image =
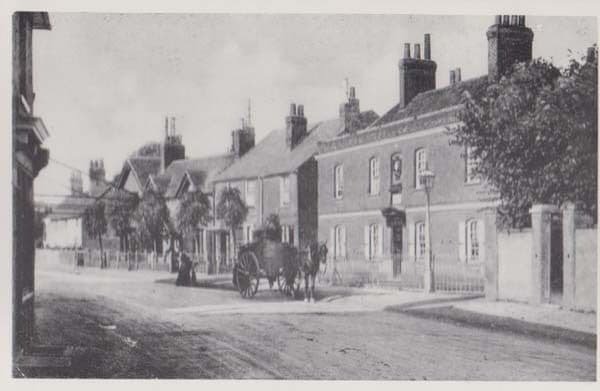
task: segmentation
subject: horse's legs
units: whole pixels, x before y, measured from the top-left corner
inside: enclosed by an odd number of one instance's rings
[[[316,273],[312,273],[311,276],[311,294],[310,301],[314,303],[315,302],[314,293],[315,289],[315,285]]]
[[[304,278],[304,283],[305,281],[304,288],[305,293],[304,297],[304,301],[307,302],[309,301],[309,273],[305,273]]]

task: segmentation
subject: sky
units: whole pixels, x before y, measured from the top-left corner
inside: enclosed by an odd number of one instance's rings
[[[493,16],[472,16],[289,14],[136,14],[50,13],[52,31],[35,31],[33,44],[35,113],[43,119],[51,135],[46,144],[53,159],[88,173],[90,159],[104,159],[108,180],[119,171],[126,157],[145,142],[163,140],[165,116],[176,116],[177,132],[182,135],[187,157],[199,157],[226,152],[230,145],[230,134],[247,114],[249,98],[257,143],[270,131],[284,127],[290,103],[304,104],[309,123],[337,117],[339,104],[346,99],[346,79],[356,90],[362,110],[374,109],[380,116],[398,102],[398,64],[404,43],[423,43],[423,34],[431,33],[431,57],[437,64],[437,87],[447,86],[449,70],[460,66],[463,80],[487,74],[487,29],[493,22]],[[534,32],[533,53],[563,67],[572,56],[579,57],[598,40],[596,17],[527,17],[527,24]],[[36,180],[36,194],[68,194],[70,170],[51,161]]]

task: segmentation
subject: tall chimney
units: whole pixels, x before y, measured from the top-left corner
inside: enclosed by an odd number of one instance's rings
[[[169,136],[169,118],[167,115],[165,118],[165,138]]]
[[[421,57],[420,44],[415,44],[414,47],[414,55],[415,59],[421,59]]]
[[[503,15],[501,24],[496,23],[488,28],[486,35],[488,40],[488,78],[492,81],[496,81],[509,72],[515,63],[531,61],[532,57],[532,44],[534,35],[532,30],[525,26],[525,16],[515,16]],[[494,21],[498,22],[498,16]],[[510,23],[511,19],[515,23]]]
[[[417,51],[420,58],[420,44],[415,45],[415,58],[410,58],[410,44],[404,44],[404,56],[399,62],[399,103],[400,107],[405,107],[417,94],[430,90],[435,89],[435,74],[437,66],[435,62],[430,59],[430,35],[425,33],[424,41],[424,47],[425,59],[417,58]]]
[[[461,82],[461,69],[460,67],[455,69],[455,73],[456,83]]]
[[[349,92],[348,101],[340,104],[339,111],[340,117],[340,121],[343,127],[343,131],[349,133],[354,132],[360,128],[360,112],[359,99],[356,98],[356,94],[355,87],[351,85]]]
[[[450,70],[449,73],[449,83],[450,85],[454,85],[456,81],[455,72],[455,70]]]
[[[307,120],[304,114],[304,105],[298,105],[298,111],[296,111],[296,106],[293,102],[290,106],[290,115],[286,117],[286,143],[289,149],[293,149],[296,145],[300,143],[307,133]]]

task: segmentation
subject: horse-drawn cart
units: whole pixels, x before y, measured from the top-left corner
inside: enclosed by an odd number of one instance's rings
[[[244,298],[251,298],[256,294],[261,278],[266,278],[272,288],[276,280],[279,291],[289,296],[296,298],[300,290],[301,274],[298,250],[288,244],[264,239],[243,246],[239,249],[238,257],[233,270],[233,283]]]

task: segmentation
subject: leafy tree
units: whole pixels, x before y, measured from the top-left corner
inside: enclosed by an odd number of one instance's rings
[[[528,209],[535,203],[548,203],[560,206],[567,201],[576,201],[581,209],[596,217],[597,189],[597,47],[584,62],[573,60],[566,69],[559,69],[550,63],[540,59],[516,65],[510,75],[489,86],[480,96],[465,93],[464,98],[465,109],[459,115],[462,125],[452,131],[452,143],[471,147],[473,155],[479,162],[476,173],[487,180],[493,192],[499,195],[501,202],[499,209],[500,225],[520,228],[530,224]]]
[[[85,209],[83,219],[84,226],[89,236],[93,238],[98,238],[101,256],[101,266],[104,266],[105,261],[103,248],[102,237],[107,231],[107,222],[105,214],[105,205],[103,201],[96,201]]]
[[[176,230],[184,237],[190,234],[194,234],[197,230],[199,225],[204,225],[208,224],[210,217],[211,204],[210,200],[206,194],[200,191],[186,192],[178,206],[176,218]]]
[[[162,243],[163,235],[168,228],[170,223],[169,211],[167,207],[165,199],[159,194],[153,191],[149,191],[144,194],[133,215],[133,221],[136,227],[136,234],[138,241],[146,248],[159,252],[159,247]]]
[[[129,250],[129,236],[133,233],[132,220],[139,200],[137,195],[128,193],[123,191],[114,191],[111,195],[112,200],[109,206],[109,221],[117,236],[119,236],[121,243],[121,248],[126,251]]]
[[[225,224],[230,230],[233,241],[233,251],[236,255],[236,236],[235,234],[247,217],[248,209],[241,196],[240,190],[234,187],[225,187],[220,194],[218,203],[216,208],[217,216],[218,218],[223,220]]]

